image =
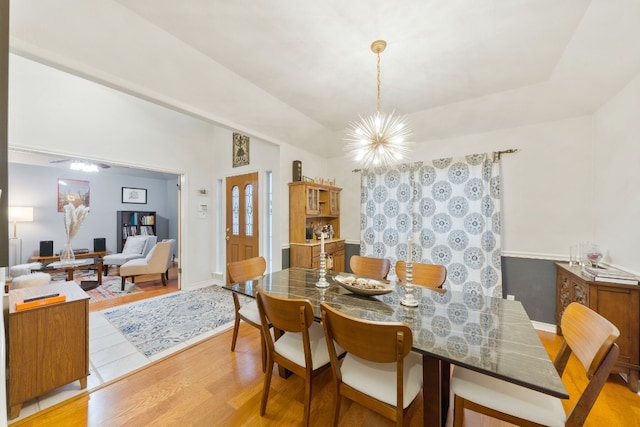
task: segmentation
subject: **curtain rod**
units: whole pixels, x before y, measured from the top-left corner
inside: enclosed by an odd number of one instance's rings
[[[502,154],[509,154],[516,153],[520,150],[518,149],[509,149],[505,150],[497,151],[493,152],[494,160],[495,161],[500,160]],[[361,169],[357,168],[352,170],[352,173],[361,172]]]
[[[516,153],[520,150],[518,149],[506,149],[508,150],[503,150],[494,152],[494,162],[500,160],[502,154],[509,154]]]

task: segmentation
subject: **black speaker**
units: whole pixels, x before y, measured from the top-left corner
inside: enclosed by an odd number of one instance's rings
[[[94,252],[102,252],[106,251],[106,239],[104,238],[94,238]]]
[[[40,245],[39,256],[53,256],[53,241],[40,241]]]
[[[302,181],[302,162],[298,160],[294,160],[293,162],[292,169],[292,180],[293,182],[297,182]]]

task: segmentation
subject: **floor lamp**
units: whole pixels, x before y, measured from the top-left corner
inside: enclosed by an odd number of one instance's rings
[[[8,215],[9,222],[13,222],[13,237],[10,238],[10,246],[12,245],[12,241],[16,243],[19,247],[19,256],[17,264],[22,264],[22,239],[17,236],[17,222],[33,222],[33,207],[11,207],[10,205]]]

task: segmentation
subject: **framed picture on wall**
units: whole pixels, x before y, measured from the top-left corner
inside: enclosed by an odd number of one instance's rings
[[[147,204],[147,191],[146,189],[126,187],[122,187],[122,203],[139,204]]]
[[[245,135],[238,133],[233,133],[233,149],[232,153],[233,167],[243,166],[249,164],[249,137]]]
[[[59,212],[64,212],[64,206],[69,203],[73,204],[76,207],[83,205],[89,208],[90,204],[90,181],[67,179],[58,178],[58,192],[57,199],[58,197],[57,210]]]

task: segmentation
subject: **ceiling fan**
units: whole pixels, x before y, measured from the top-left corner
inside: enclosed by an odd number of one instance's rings
[[[102,169],[107,169],[111,167],[110,165],[104,163],[100,163],[78,159],[58,159],[54,160],[50,160],[49,163],[58,164],[68,162],[72,162],[72,169],[85,170],[85,172],[87,168],[92,168],[92,164],[93,165]],[[73,166],[75,163],[76,167]]]

